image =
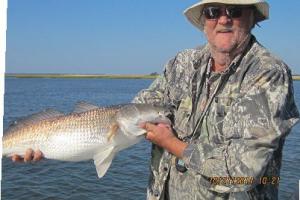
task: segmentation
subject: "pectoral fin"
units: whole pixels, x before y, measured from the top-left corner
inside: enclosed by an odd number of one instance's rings
[[[98,152],[95,156],[94,154],[94,162],[97,172],[99,178],[103,177],[111,164],[113,157],[114,159],[115,153],[113,152],[113,148],[115,147],[109,147],[109,148],[103,151]]]
[[[119,125],[116,123],[114,123],[110,128],[109,132],[107,136],[108,141],[109,141],[114,137],[117,132],[119,128]]]

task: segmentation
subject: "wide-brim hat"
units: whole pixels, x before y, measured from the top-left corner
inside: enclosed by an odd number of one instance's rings
[[[203,0],[193,5],[185,10],[184,13],[188,20],[195,26],[201,30],[203,30],[203,25],[201,21],[201,17],[203,10],[204,7],[208,4],[216,3],[234,5],[254,5],[256,8],[258,12],[256,16],[256,23],[264,20],[269,18],[269,6],[267,2],[263,0]]]

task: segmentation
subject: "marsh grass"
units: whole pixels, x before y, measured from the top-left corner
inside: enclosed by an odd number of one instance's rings
[[[5,77],[24,78],[92,78],[111,79],[153,79],[157,78],[158,75],[136,75],[132,74],[126,75],[117,74],[113,75],[99,74],[5,74]]]

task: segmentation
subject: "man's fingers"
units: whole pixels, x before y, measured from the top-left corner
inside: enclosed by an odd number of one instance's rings
[[[14,162],[23,162],[38,161],[42,159],[43,157],[43,153],[39,150],[33,151],[33,149],[27,149],[25,153],[24,158],[22,156],[15,154],[11,157],[11,160]]]
[[[144,128],[147,132],[145,136],[146,139],[151,140],[155,137],[155,134],[162,131],[162,127],[163,128],[170,130],[171,130],[171,126],[169,124],[159,123],[157,124],[147,123],[148,122],[141,124],[141,127]]]
[[[151,139],[155,136],[153,132],[149,131],[148,131],[145,136],[146,139],[149,140],[153,140]]]
[[[18,155],[17,156],[16,154],[11,157],[11,158],[13,162],[21,162],[22,158]]]
[[[144,129],[148,131],[146,132],[154,131],[157,127],[157,126],[151,123],[145,123],[143,126]]]
[[[157,126],[169,129],[170,130],[171,130],[171,126],[168,124],[163,123],[159,123]]]
[[[41,151],[39,150],[38,150],[34,152],[33,161],[38,161],[42,159],[43,155]]]
[[[24,162],[28,162],[32,160],[34,152],[32,149],[27,149],[24,156]]]

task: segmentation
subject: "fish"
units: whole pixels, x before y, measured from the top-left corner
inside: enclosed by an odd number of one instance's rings
[[[169,117],[171,113],[166,107],[150,105],[151,104],[124,104],[101,107],[85,102],[78,102],[73,112],[66,114],[53,109],[47,109],[37,113],[28,116],[16,121],[12,122],[4,132],[2,140],[3,145],[2,156],[9,157],[15,154],[24,156],[26,150],[30,148],[34,150],[40,150],[43,154],[44,158],[51,159],[76,162],[93,159],[99,179],[104,176],[111,164],[113,159],[118,152],[135,144],[142,140],[146,131],[141,126],[142,123],[150,122],[155,124],[160,123],[171,124]]]

